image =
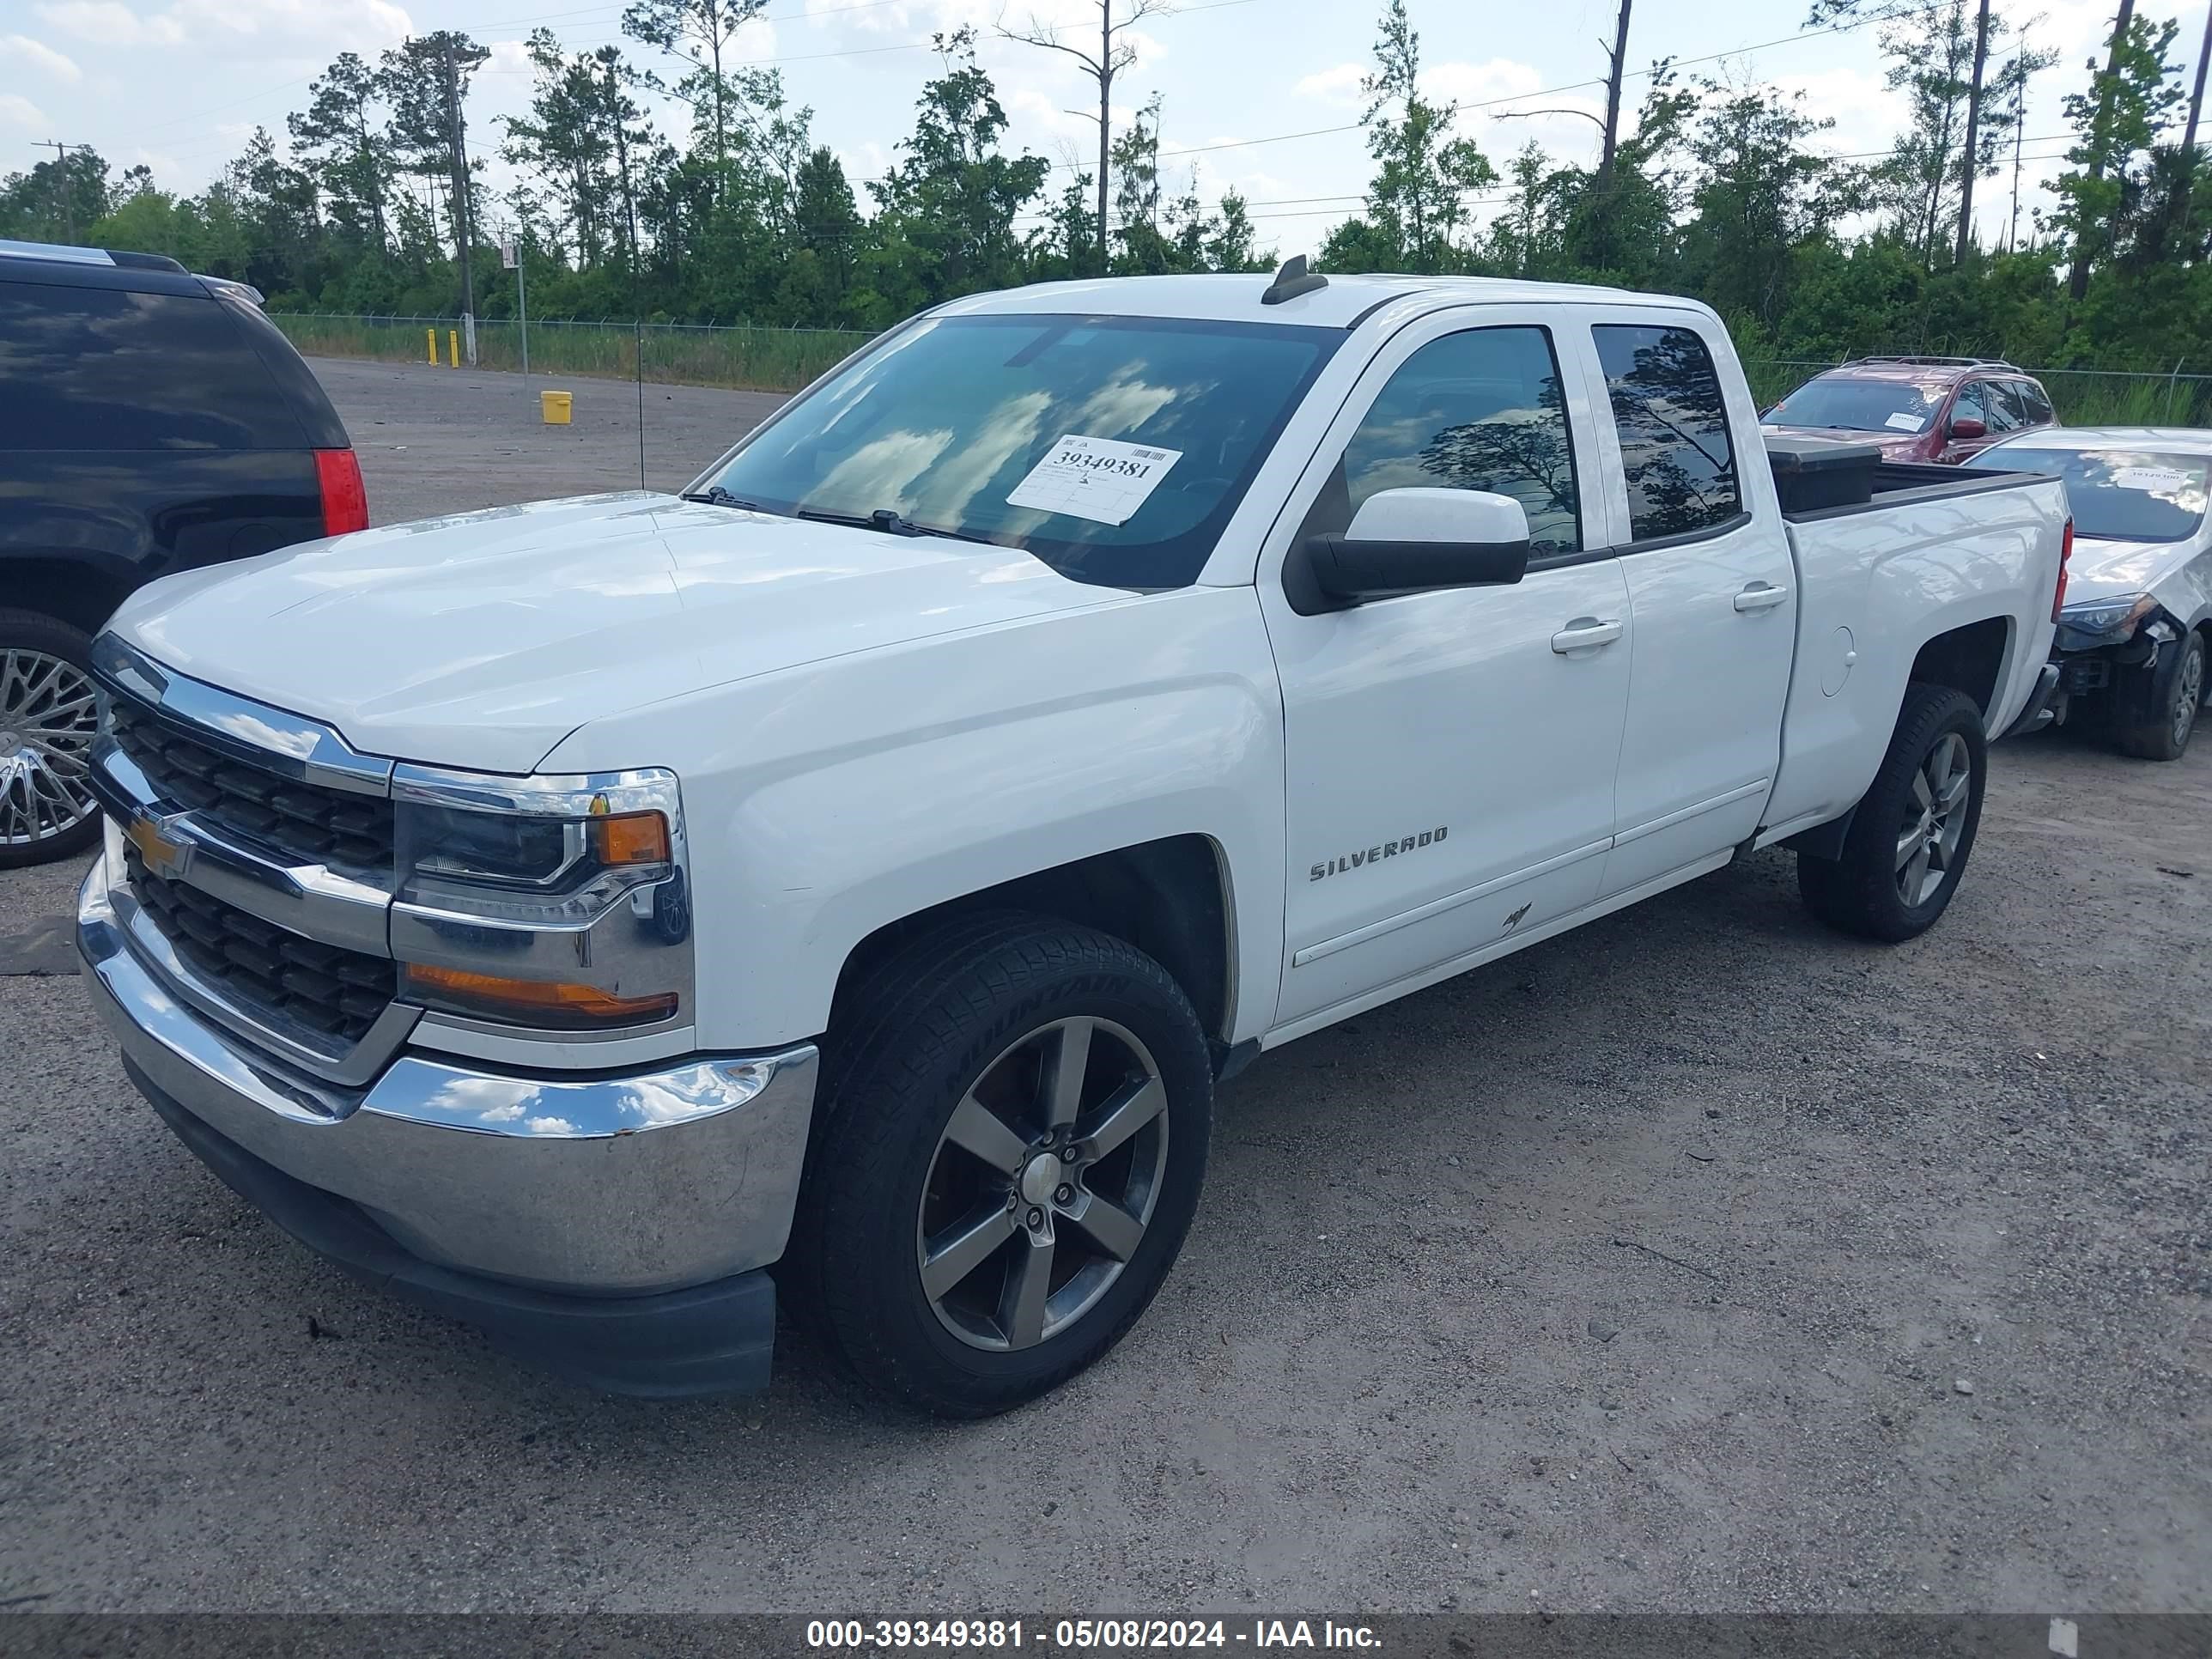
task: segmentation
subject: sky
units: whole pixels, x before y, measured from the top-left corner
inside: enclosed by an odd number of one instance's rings
[[[164,187],[195,191],[213,179],[258,124],[283,137],[285,112],[305,104],[307,84],[342,50],[373,56],[411,32],[463,28],[493,48],[470,103],[471,149],[489,157],[495,187],[513,178],[495,156],[499,117],[526,109],[532,83],[524,38],[542,23],[574,49],[622,40],[615,0],[0,0],[0,173],[50,157],[41,141],[91,143],[119,170],[143,161]],[[1184,0],[1131,32],[1139,56],[1114,88],[1117,127],[1156,92],[1162,96],[1164,171],[1171,189],[1194,173],[1202,198],[1234,188],[1249,202],[1262,246],[1286,256],[1318,248],[1332,225],[1356,210],[1371,169],[1357,125],[1381,0]],[[994,27],[1043,24],[1072,42],[1096,31],[1097,0],[773,0],[738,37],[744,61],[780,67],[791,102],[812,107],[815,138],[838,151],[855,183],[880,174],[908,130],[921,82],[939,70],[929,44],[933,32],[973,23],[1012,122],[1008,139],[1057,163],[1056,182],[1096,152],[1095,88],[1066,55],[998,39]],[[1599,112],[1616,0],[1408,0],[1430,96],[1462,106],[1455,131],[1475,140],[1498,168],[1530,138],[1564,161],[1594,161],[1600,127],[1571,112],[1515,117],[1514,110]],[[1689,74],[1775,84],[1801,95],[1807,113],[1835,122],[1820,142],[1835,155],[1871,157],[1904,124],[1902,100],[1884,85],[1875,27],[1808,34],[1802,0],[1638,0],[1626,57],[1633,70],[1665,54]],[[2109,0],[1996,0],[1995,12],[2062,60],[2038,79],[2029,113],[2020,198],[2023,232],[2065,145],[2061,98],[2083,85],[2110,19]],[[2204,30],[2204,7],[2142,0],[2138,15],[2180,22],[2176,56],[2192,70]],[[2010,168],[1980,187],[1977,226],[1984,240],[2001,237],[2013,203]],[[659,124],[680,134],[686,112],[661,105]],[[1636,75],[1622,100],[1632,112],[1645,82]],[[627,42],[641,64],[655,54]]]

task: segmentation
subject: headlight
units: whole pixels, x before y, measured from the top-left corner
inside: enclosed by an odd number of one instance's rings
[[[598,915],[631,888],[664,878],[673,872],[672,836],[666,815],[659,810],[568,819],[402,802],[396,827],[403,902],[457,905],[474,914],[522,921],[569,921]]]
[[[2145,593],[2108,599],[2081,601],[2063,607],[2057,617],[2060,628],[2077,637],[2069,642],[2077,647],[2125,642],[2133,636],[2142,619],[2158,607],[2154,596]]]
[[[673,776],[662,771],[567,778],[498,779],[402,766],[393,773],[398,887],[392,916],[391,949],[404,968],[404,996],[427,1006],[517,1027],[575,1031],[635,1027],[675,1018],[691,990],[691,945],[681,811]]]

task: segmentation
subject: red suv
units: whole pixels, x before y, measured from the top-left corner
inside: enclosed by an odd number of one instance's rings
[[[1859,359],[1815,376],[1765,412],[1761,422],[1766,430],[1807,435],[1833,435],[1839,431],[1866,434],[1879,442],[1887,461],[1956,464],[1969,460],[1987,446],[2021,433],[2059,425],[2042,385],[2015,367],[2000,361],[1941,356],[1875,356]]]

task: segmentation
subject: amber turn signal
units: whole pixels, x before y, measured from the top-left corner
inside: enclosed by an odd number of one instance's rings
[[[660,811],[647,811],[592,818],[589,823],[594,854],[601,866],[625,866],[671,861],[670,837],[666,818]]]
[[[515,979],[410,963],[405,969],[408,990],[457,1012],[478,1013],[558,1030],[653,1023],[674,1015],[679,1000],[674,993],[624,999],[589,985]]]

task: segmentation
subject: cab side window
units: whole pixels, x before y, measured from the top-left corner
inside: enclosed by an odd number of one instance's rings
[[[1577,484],[1562,384],[1547,331],[1537,326],[1476,329],[1440,337],[1419,348],[1395,371],[1370,406],[1298,534],[1345,531],[1364,501],[1383,489],[1414,487],[1463,489],[1506,495],[1522,504],[1529,525],[1532,557],[1573,552],[1581,547]]]
[[[1990,411],[1989,429],[1993,433],[2015,431],[2027,422],[2019,400],[2017,384],[2009,382],[1991,382],[1985,388],[1985,404]]]
[[[1744,511],[1722,386],[1709,349],[1698,333],[1680,327],[1598,325],[1591,331],[1607,382],[1626,472],[1632,540],[1641,542],[1711,530]]]
[[[1949,417],[1951,423],[1971,419],[1983,423],[1992,430],[1991,414],[1986,395],[1989,389],[1986,384],[1976,382],[1962,386],[1956,397]]]

